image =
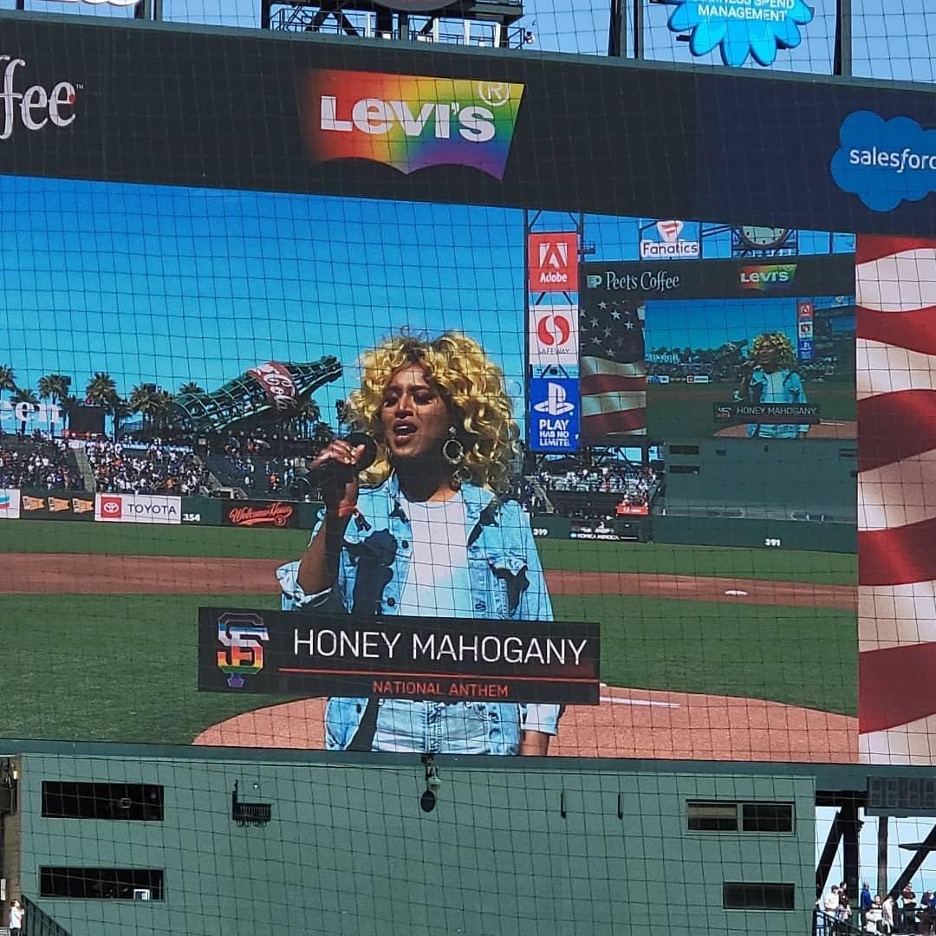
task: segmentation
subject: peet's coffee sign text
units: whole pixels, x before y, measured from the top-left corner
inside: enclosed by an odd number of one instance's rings
[[[18,80],[21,71],[27,64],[24,59],[8,55],[0,55],[0,64],[3,68],[2,89],[0,93],[2,104],[2,116],[0,126],[0,140],[10,139],[18,125],[29,131],[40,131],[50,125],[59,128],[66,128],[74,122],[77,97],[77,86],[68,81],[59,81],[49,89],[38,83],[21,89]]]

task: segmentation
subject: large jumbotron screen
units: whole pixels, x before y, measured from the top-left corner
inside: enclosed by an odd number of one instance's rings
[[[852,762],[862,758],[930,762],[929,701],[897,691],[893,675],[926,651],[925,609],[901,601],[933,578],[922,555],[928,502],[894,506],[892,485],[908,480],[928,446],[912,434],[919,368],[896,351],[927,352],[894,321],[931,303],[934,225],[913,194],[888,213],[856,147],[835,170],[853,112],[894,110],[887,91],[551,62],[206,36],[195,51],[180,33],[62,25],[20,21],[4,33],[9,100],[0,143],[9,157],[0,183],[7,222],[0,296],[0,616],[4,623],[3,735],[22,738],[428,753]],[[758,124],[769,100],[813,105],[825,122],[803,128],[814,154]],[[749,93],[765,100],[742,116],[726,102]],[[674,139],[668,118],[696,130]],[[925,102],[905,92],[902,114]]]

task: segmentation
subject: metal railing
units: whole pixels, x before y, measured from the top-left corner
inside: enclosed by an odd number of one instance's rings
[[[26,897],[21,898],[25,913],[23,936],[69,936],[68,932],[39,907]]]

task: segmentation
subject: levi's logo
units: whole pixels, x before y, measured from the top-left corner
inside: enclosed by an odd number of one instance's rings
[[[743,289],[765,291],[785,291],[791,288],[795,276],[797,264],[783,264],[781,265],[747,266],[742,268],[740,274],[740,284]]]
[[[299,93],[303,130],[309,154],[317,162],[356,158],[384,163],[406,174],[435,165],[462,165],[474,168],[502,180],[524,86],[520,84],[462,79],[330,70],[312,70],[303,78]]]

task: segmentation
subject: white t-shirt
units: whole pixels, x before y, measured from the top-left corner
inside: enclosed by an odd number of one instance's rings
[[[401,589],[399,611],[402,615],[452,617],[471,612],[465,504],[461,494],[457,493],[445,502],[403,502],[403,508],[410,521],[412,532],[412,542],[400,544],[400,548],[410,552],[410,559],[406,579]]]
[[[10,909],[10,928],[21,928],[24,915],[24,912],[22,908],[14,907]]]

